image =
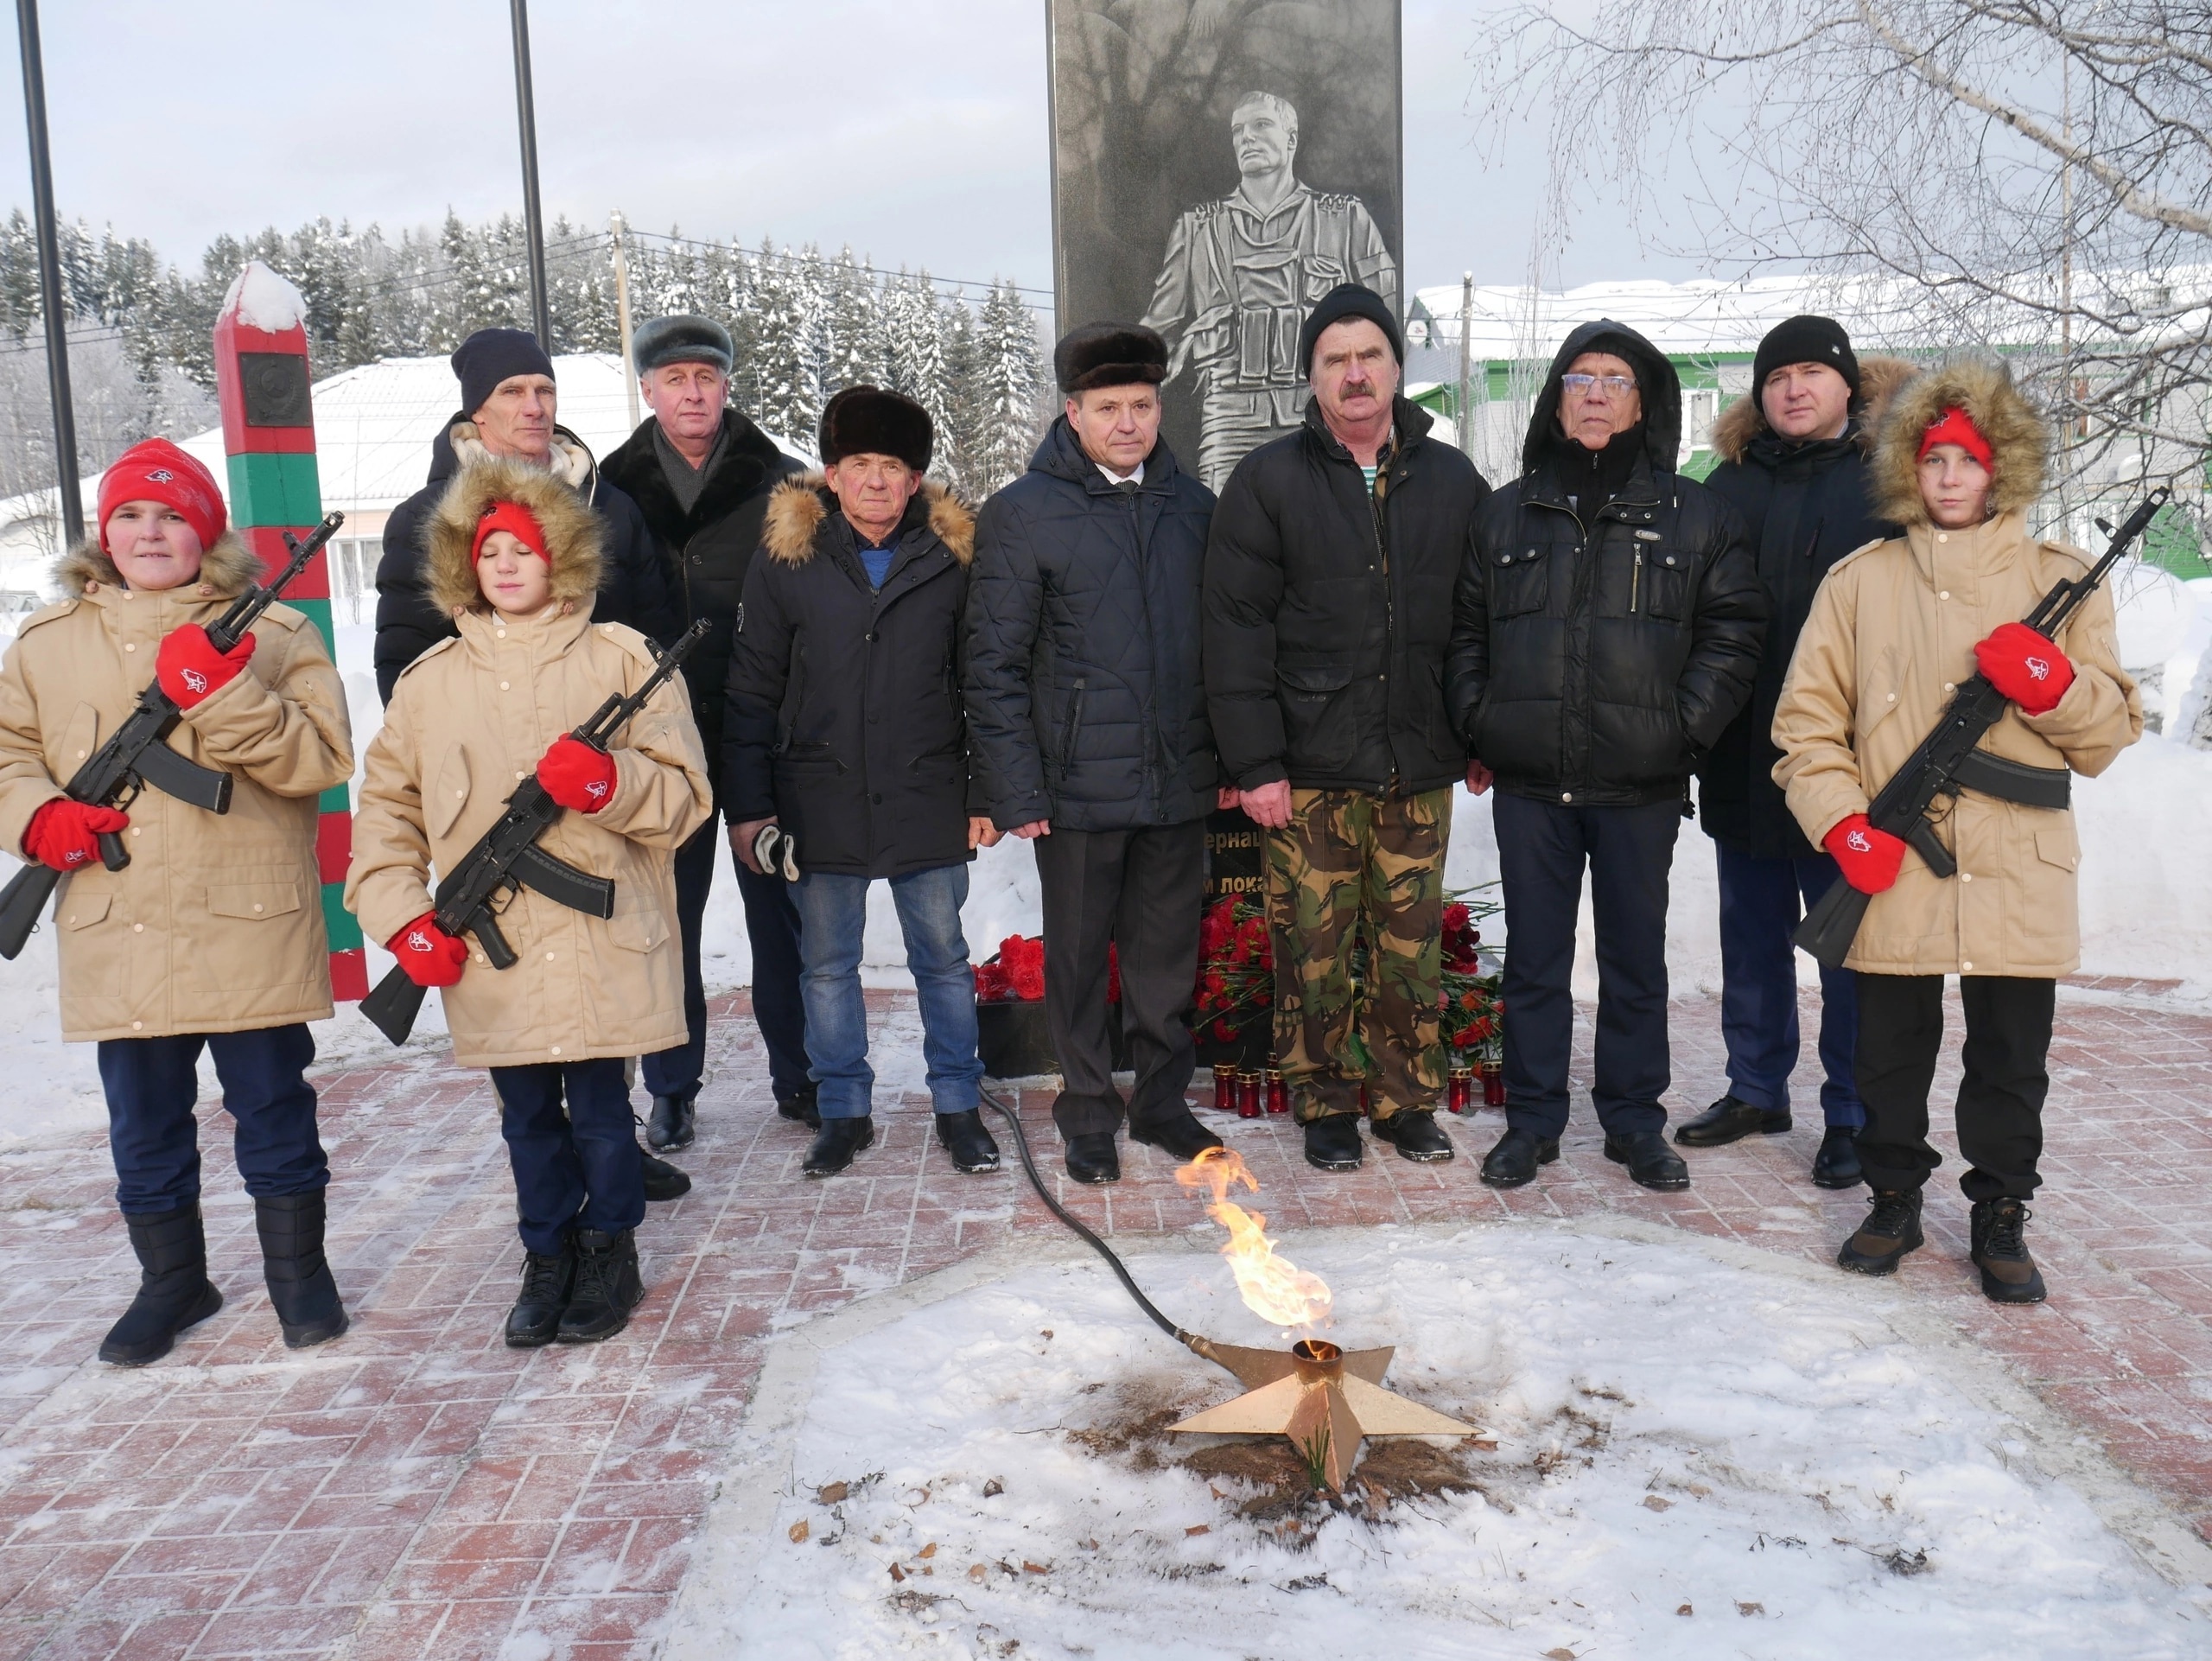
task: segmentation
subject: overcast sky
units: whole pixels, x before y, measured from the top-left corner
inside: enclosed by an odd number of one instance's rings
[[[961,280],[1006,276],[1041,290],[1051,284],[1044,0],[531,0],[541,179],[548,213],[599,224],[617,207],[642,229],[840,245]],[[507,6],[499,0],[51,0],[41,10],[58,202],[63,213],[152,239],[165,260],[192,264],[211,237],[328,216],[387,228],[435,224],[449,206],[470,220],[521,210]],[[1488,171],[1477,157],[1467,54],[1483,0],[1405,0],[1408,244],[1409,283],[1523,281],[1546,171],[1539,135],[1519,134]],[[1586,207],[1558,273],[1567,280],[1694,274],[1605,230],[1618,213]],[[13,201],[29,204],[21,103],[10,96],[0,130],[0,175]]]

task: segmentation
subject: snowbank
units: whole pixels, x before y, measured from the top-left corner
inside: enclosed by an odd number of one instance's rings
[[[1445,1658],[1780,1656],[1944,1661],[1963,1655],[2143,1658],[2204,1654],[2211,1637],[2200,1546],[2168,1518],[2148,1519],[2117,1475],[2075,1450],[2073,1436],[1957,1343],[1923,1335],[1901,1298],[1759,1253],[1525,1223],[1457,1234],[1392,1227],[1284,1243],[1337,1289],[1339,1343],[1398,1346],[1386,1384],[1492,1433],[1496,1449],[1467,1454],[1471,1489],[1399,1501],[1382,1523],[1337,1512],[1296,1533],[1238,1510],[1255,1491],[1182,1463],[1216,1438],[1166,1439],[1165,1423],[1236,1393],[1228,1377],[1160,1339],[1094,1260],[1025,1268],[932,1302],[894,1293],[792,1333],[775,1348],[671,1630],[671,1657],[823,1658],[899,1653],[1205,1660],[1377,1654]],[[1154,1251],[1131,1263],[1139,1281],[1185,1326],[1236,1343],[1287,1343],[1244,1311],[1217,1257]],[[2192,1589],[2178,1594],[2136,1550]]]

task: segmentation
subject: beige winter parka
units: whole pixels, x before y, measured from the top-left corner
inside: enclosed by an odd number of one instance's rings
[[[220,817],[149,788],[127,806],[130,864],[119,873],[95,865],[62,877],[48,926],[57,929],[63,1036],[79,1041],[251,1030],[331,1016],[333,1009],[316,845],[319,793],[349,779],[354,762],[342,684],[318,631],[304,613],[277,603],[257,622],[250,670],[186,713],[167,742],[185,758],[233,775],[230,811]],[[0,669],[0,850],[18,856],[31,818],[129,715],[153,675],[160,640],[184,623],[212,624],[258,573],[255,557],[232,532],[205,553],[199,582],[169,591],[133,592],[95,542],[83,544],[58,568],[67,598],[25,619]]]
[[[590,598],[599,583],[597,519],[556,479],[520,464],[493,461],[471,466],[455,478],[430,525],[429,573],[433,598],[454,617],[461,633],[430,648],[399,677],[380,732],[369,746],[346,898],[369,937],[382,943],[431,908],[430,873],[449,871],[499,818],[507,799],[556,738],[588,719],[610,694],[634,691],[655,668],[646,638],[626,626],[589,622]],[[461,981],[442,994],[456,1061],[472,1066],[528,1065],[650,1053],[685,1041],[672,862],[674,851],[709,816],[712,792],[688,695],[679,677],[664,686],[613,741],[618,784],[611,801],[595,815],[565,812],[538,844],[554,857],[615,882],[615,914],[602,921],[524,888],[499,914],[499,927],[521,959],[505,971],[493,969],[475,939]],[[477,594],[470,542],[484,508],[495,500],[519,500],[538,517],[553,553],[554,601],[535,618],[514,621],[489,610]]]
[[[1924,375],[1896,395],[1876,450],[1874,483],[1883,514],[1907,527],[1904,538],[1872,544],[1837,563],[1816,595],[1777,705],[1772,738],[1783,754],[1773,771],[1796,818],[1815,846],[1836,824],[1866,807],[1932,729],[1955,685],[1976,671],[1973,647],[2002,622],[2020,620],[2057,580],[2080,576],[2094,560],[2078,548],[2029,536],[2025,512],[2041,489],[2045,439],[2040,422],[2000,368],[1968,363]],[[1937,834],[1959,862],[1957,876],[1940,879],[1910,850],[1895,887],[1873,897],[1847,964],[1854,970],[1891,975],[1965,974],[2055,978],[2079,966],[2078,840],[2071,810],[2036,809],[1968,792],[1936,805]],[[1980,747],[2006,760],[2094,777],[2142,732],[2137,688],[2120,665],[2111,593],[2101,587],[2056,636],[2076,675],[2056,709],[2034,717],[2011,704]],[[1942,531],[1930,524],[1916,484],[1917,442],[1929,423],[1950,406],[1965,408],[1995,449],[1994,519],[1968,530]]]

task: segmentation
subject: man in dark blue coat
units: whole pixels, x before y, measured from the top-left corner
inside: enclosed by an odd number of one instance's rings
[[[1204,890],[1204,815],[1235,798],[1220,791],[1199,663],[1203,573],[1213,493],[1180,468],[1158,433],[1168,353],[1161,336],[1144,327],[1094,322],[1074,330],[1055,349],[1055,372],[1066,404],[1021,477],[991,497],[979,516],[969,617],[965,697],[971,741],[995,826],[1033,840],[1043,892],[1046,1019],[1065,1085],[1054,1107],[1071,1177],[1090,1184],[1116,1181],[1122,1101],[1113,1083],[1108,984],[1109,943],[1118,951],[1122,1021],[1136,1078],[1128,1109],[1131,1136],[1185,1160],[1220,1142],[1192,1117],[1184,1095],[1196,1058],[1189,1025]]]
[[[1771,773],[1781,754],[1770,736],[1781,687],[1815,592],[1832,564],[1869,542],[1899,533],[1873,513],[1866,473],[1874,424],[1866,410],[1913,371],[1894,358],[1859,361],[1842,327],[1828,318],[1803,315],[1781,322],[1762,340],[1754,359],[1752,394],[1726,410],[1714,427],[1713,447],[1721,458],[1706,484],[1737,509],[1749,532],[1770,617],[1750,701],[1699,764],[1700,822],[1717,846],[1728,1091],[1676,1130],[1677,1142],[1693,1147],[1721,1145],[1755,1133],[1778,1135],[1792,1129],[1789,1082],[1800,1053],[1796,969],[1791,937],[1802,915],[1839,876],[1834,860],[1807,842]],[[1852,1065],[1857,1026],[1855,974],[1840,968],[1821,971],[1823,1138],[1811,1170],[1816,1186],[1846,1189],[1862,1180],[1854,1137],[1865,1120]]]

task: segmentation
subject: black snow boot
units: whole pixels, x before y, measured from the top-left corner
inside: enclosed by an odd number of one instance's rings
[[[1864,1179],[1861,1164],[1856,1149],[1857,1129],[1846,1126],[1828,1126],[1826,1130],[1810,1171],[1814,1185],[1825,1189],[1840,1190],[1859,1186]]]
[[[549,1255],[526,1251],[520,1289],[505,1324],[505,1341],[510,1348],[535,1348],[553,1343],[568,1307],[575,1280],[576,1257],[572,1238],[564,1237],[559,1252]]]
[[[1441,1162],[1454,1157],[1454,1149],[1430,1109],[1405,1108],[1386,1118],[1375,1119],[1371,1131],[1376,1140],[1395,1145],[1401,1157],[1416,1162]]]
[[[1557,1137],[1541,1138],[1524,1129],[1510,1126],[1486,1155],[1479,1170],[1480,1180],[1489,1187],[1516,1187],[1534,1181],[1541,1166],[1557,1161],[1560,1146]]]
[[[647,1128],[647,1141],[655,1150],[677,1150],[689,1145],[696,1136],[696,1100],[698,1086],[671,1094],[654,1095]]]
[[[1904,1255],[1925,1244],[1921,1223],[1923,1190],[1917,1188],[1904,1191],[1875,1191],[1867,1218],[1840,1249],[1837,1260],[1840,1268],[1876,1276],[1892,1274]]]
[[[301,1350],[333,1340],[348,1330],[349,1320],[325,1256],[326,1190],[319,1189],[304,1194],[256,1198],[256,1219],[264,1259],[265,1282],[287,1347]]]
[[[2046,1285],[2024,1243],[2024,1225],[2033,1214],[2022,1200],[2009,1196],[1973,1203],[1970,1214],[1971,1257],[1980,1270],[1981,1289],[1990,1300],[2006,1303],[2041,1302],[2047,1295]]]
[[[566,1310],[558,1322],[558,1340],[563,1344],[598,1342],[621,1332],[644,1293],[633,1231],[626,1230],[616,1233],[579,1229],[573,1237],[576,1260],[575,1281]]]
[[[827,1177],[849,1168],[858,1153],[872,1147],[874,1138],[871,1116],[865,1116],[825,1119],[802,1165],[803,1174],[810,1178]]]
[[[170,1212],[124,1216],[130,1240],[142,1269],[141,1285],[130,1308],[108,1333],[99,1351],[99,1359],[111,1365],[132,1368],[147,1365],[168,1352],[177,1334],[218,1313],[224,1300],[207,1278],[206,1248],[200,1213],[196,1200]]]
[[[997,1171],[1001,1167],[1000,1150],[982,1122],[979,1109],[963,1112],[934,1114],[937,1138],[957,1170],[967,1174]]]
[[[1358,1130],[1359,1115],[1355,1112],[1331,1113],[1307,1123],[1304,1128],[1305,1155],[1308,1163],[1322,1170],[1344,1172],[1359,1169],[1363,1161],[1363,1144]]]

